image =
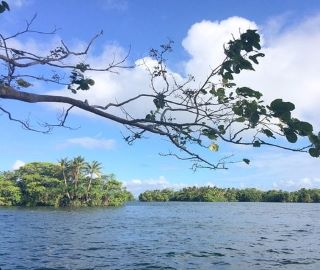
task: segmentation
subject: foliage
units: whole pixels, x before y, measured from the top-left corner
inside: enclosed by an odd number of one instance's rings
[[[275,190],[263,191],[253,188],[240,189],[230,188],[225,189],[221,188],[206,186],[208,187],[192,187],[184,188],[178,191],[174,191],[169,189],[146,191],[139,195],[139,200],[144,202],[149,201],[177,201],[212,202],[219,202],[223,201],[232,202],[287,202],[320,203],[320,189],[305,189],[303,188],[297,191],[291,192],[279,190]]]
[[[242,85],[237,85],[234,80],[239,73],[246,71],[252,71],[265,55],[261,52],[260,37],[256,30],[242,31],[238,38],[234,37],[224,46],[225,59],[214,69],[208,71],[207,78],[201,83],[192,76],[183,79],[170,72],[166,64],[166,54],[172,50],[172,42],[150,51],[150,56],[154,61],[151,67],[145,62],[145,69],[150,78],[150,88],[145,92],[116,102],[106,101],[105,105],[91,104],[86,100],[76,99],[78,91],[87,91],[94,87],[95,81],[87,75],[97,72],[117,72],[122,68],[135,68],[127,64],[127,57],[112,62],[103,68],[94,68],[84,61],[94,41],[100,36],[102,32],[93,37],[83,51],[77,52],[71,50],[64,41],[46,55],[40,55],[35,51],[29,51],[10,47],[11,41],[29,34],[55,34],[55,30],[49,33],[39,32],[30,28],[35,18],[31,19],[24,30],[16,33],[0,35],[0,60],[3,67],[0,76],[0,99],[17,100],[21,102],[38,103],[46,102],[68,104],[69,108],[63,112],[56,123],[45,121],[35,128],[31,121],[18,119],[1,104],[0,109],[10,120],[20,123],[25,129],[47,133],[55,127],[68,127],[66,123],[73,108],[77,108],[124,125],[128,130],[129,134],[123,138],[130,144],[143,137],[147,132],[164,137],[176,147],[179,153],[161,153],[193,162],[192,168],[226,169],[228,163],[242,162],[249,164],[250,160],[246,158],[232,159],[233,155],[218,157],[220,143],[236,144],[257,147],[268,146],[300,152],[307,152],[310,156],[318,158],[320,154],[320,133],[315,132],[311,124],[293,117],[295,105],[280,98],[274,100],[269,104],[265,103],[261,92]],[[36,89],[39,81],[68,89],[76,95],[71,97],[42,94]],[[129,111],[130,103],[139,102],[152,109],[143,117],[135,116],[135,111]],[[208,159],[198,153],[203,147],[212,152],[212,158]],[[10,8],[3,0],[0,5],[0,13]],[[75,174],[75,189],[79,188]],[[71,195],[77,197],[74,190]]]
[[[4,175],[0,175],[0,206],[7,206],[16,205],[20,203],[21,197],[21,192],[17,184],[11,181],[6,180],[3,176]]]
[[[2,13],[6,11],[6,10],[9,11],[10,9],[8,3],[5,1],[1,1],[0,6],[0,13]]]
[[[0,175],[0,205],[42,206],[120,206],[129,200],[133,200],[133,195],[125,189],[119,181],[115,179],[114,175],[105,175],[101,174],[101,163],[94,161],[88,164],[83,157],[79,156],[71,160],[65,159],[60,160],[59,164],[55,164],[46,162],[35,162],[29,163],[12,172],[5,172]]]

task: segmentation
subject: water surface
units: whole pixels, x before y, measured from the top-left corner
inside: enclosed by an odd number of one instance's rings
[[[22,269],[47,270],[132,269],[275,269],[320,269],[320,204],[243,203],[208,203],[171,202],[167,203],[132,203],[120,208],[90,208],[74,210],[70,209],[35,208],[0,208],[0,266],[3,270]]]

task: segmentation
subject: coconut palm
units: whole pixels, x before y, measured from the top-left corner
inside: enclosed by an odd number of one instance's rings
[[[67,175],[67,171],[69,167],[70,163],[67,158],[63,158],[59,160],[58,161],[60,166],[62,170],[62,173],[64,181],[65,192],[69,200],[70,198],[71,200],[70,194],[68,188]]]
[[[97,161],[92,161],[91,163],[87,163],[85,168],[87,175],[87,177],[89,180],[88,186],[86,192],[86,199],[88,202],[89,198],[89,193],[91,188],[92,182],[93,180],[101,175],[101,171],[102,167],[101,163]]]
[[[74,189],[73,198],[76,199],[77,197],[77,193],[79,180],[81,173],[81,171],[85,168],[86,164],[85,159],[81,156],[77,156],[72,160],[70,164],[71,172],[71,177],[74,185]]]

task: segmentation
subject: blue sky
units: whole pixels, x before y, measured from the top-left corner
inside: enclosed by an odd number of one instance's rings
[[[131,46],[129,59],[130,63],[147,56],[149,48],[156,47],[170,39],[175,41],[174,50],[169,59],[169,68],[182,76],[190,72],[201,79],[208,69],[219,57],[221,45],[230,38],[231,34],[247,27],[258,28],[263,37],[264,51],[267,55],[255,73],[245,74],[238,81],[263,91],[266,101],[279,97],[293,101],[297,106],[297,116],[312,122],[319,130],[320,124],[318,103],[320,99],[320,79],[318,75],[320,56],[318,49],[320,45],[320,2],[316,0],[302,1],[287,0],[249,1],[190,1],[104,0],[89,1],[79,0],[67,1],[7,0],[13,10],[0,18],[0,30],[5,33],[12,32],[23,28],[25,20],[37,13],[37,19],[33,27],[42,30],[49,30],[56,26],[59,30],[56,37],[40,38],[33,36],[16,41],[26,47],[42,50],[61,39],[76,48],[88,40],[96,33],[103,29],[104,34],[95,44],[89,56],[97,63],[107,59],[115,52],[125,54]],[[194,173],[189,169],[191,164],[168,157],[160,157],[157,153],[175,149],[168,143],[155,135],[137,142],[132,146],[128,146],[123,140],[120,131],[125,132],[121,125],[76,112],[68,119],[72,126],[81,128],[74,130],[56,129],[49,135],[39,134],[24,130],[17,124],[9,121],[5,115],[0,115],[1,129],[0,137],[1,143],[0,171],[12,169],[15,165],[33,161],[56,161],[62,157],[85,156],[87,160],[97,160],[102,162],[106,173],[115,173],[135,194],[146,189],[170,187],[177,188],[189,185],[217,185],[223,187],[245,187],[295,189],[302,187],[320,187],[319,159],[312,159],[305,155],[268,148],[258,149],[237,148],[226,146],[221,147],[223,153],[234,153],[238,158],[249,157],[252,161],[251,166],[235,165],[224,171],[199,170]],[[139,70],[132,70],[118,76],[99,76],[96,80],[102,86],[87,97],[90,99],[111,99],[127,97],[131,93],[137,93],[147,87],[147,80],[143,79]],[[56,108],[51,106],[23,104],[16,102],[0,101],[2,105],[24,118],[29,115],[33,119],[52,119],[56,114]],[[66,93],[61,89],[40,85],[33,91]],[[133,107],[132,110],[139,112],[139,108]],[[210,158],[211,153],[203,152]]]

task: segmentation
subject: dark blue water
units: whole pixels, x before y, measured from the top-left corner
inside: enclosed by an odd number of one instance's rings
[[[43,208],[32,209],[0,208],[0,266],[2,270],[29,269],[64,269],[76,270],[95,269],[258,269],[320,269],[320,204],[237,203],[133,203],[121,208],[92,208],[73,210],[62,210]]]

